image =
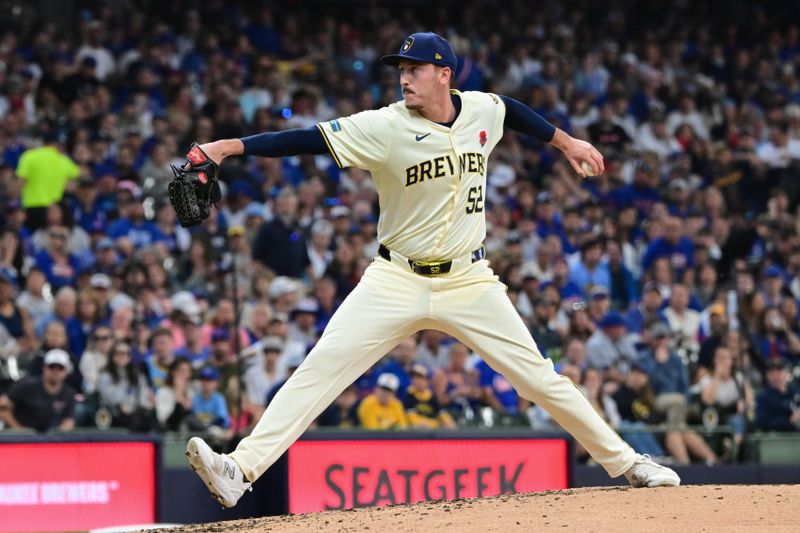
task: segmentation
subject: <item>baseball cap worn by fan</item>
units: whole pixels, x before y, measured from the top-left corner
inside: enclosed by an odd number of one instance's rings
[[[241,236],[245,234],[245,230],[246,231],[244,227],[240,225],[235,225],[228,228],[228,236],[231,237]]]
[[[766,362],[766,371],[773,370],[782,370],[788,368],[787,362],[783,359],[779,357],[770,357]]]
[[[378,378],[377,382],[377,386],[391,391],[396,392],[399,387],[399,378],[395,374],[389,373],[382,373]]]
[[[299,313],[303,313],[316,314],[319,310],[319,306],[317,302],[312,298],[303,298],[299,300],[295,308],[295,314]]]
[[[604,316],[599,322],[599,326],[602,328],[609,328],[616,327],[625,326],[625,321],[621,314],[615,311],[611,311]]]
[[[718,315],[719,316],[726,316],[726,308],[724,304],[717,302],[708,307],[708,311],[710,316]]]
[[[263,219],[267,218],[266,210],[263,204],[256,202],[251,202],[245,209],[245,218],[251,217],[255,217]]]
[[[45,354],[44,361],[45,366],[57,364],[62,366],[69,371],[73,370],[70,357],[68,353],[61,349],[51,349]]]
[[[589,292],[589,297],[593,300],[599,300],[604,299],[609,297],[609,293],[607,288],[601,285],[597,285],[591,288]]]
[[[297,292],[298,288],[297,282],[288,277],[282,276],[278,276],[271,281],[268,290],[268,295],[270,299],[274,300],[288,294]]]
[[[331,218],[350,217],[350,210],[347,206],[337,205],[332,208],[330,212]]]
[[[457,58],[449,42],[434,32],[419,32],[410,35],[405,39],[398,53],[386,55],[380,58],[381,63],[392,66],[397,66],[401,60],[407,60],[433,64],[444,67],[449,67],[454,73],[457,65]]]
[[[200,315],[201,309],[194,295],[188,291],[179,291],[172,296],[170,300],[173,309],[182,312],[188,316],[192,317]]]
[[[416,375],[427,378],[429,377],[429,371],[426,365],[422,363],[416,363],[412,365],[410,372],[412,376]]]
[[[669,190],[676,190],[687,191],[690,189],[690,185],[688,181],[682,178],[676,178],[669,183]]]
[[[540,276],[538,268],[535,263],[531,261],[523,264],[523,266],[519,270],[519,275],[523,281],[538,281],[539,276]]]
[[[278,352],[282,352],[284,348],[284,342],[280,337],[276,336],[269,336],[264,338],[261,342],[261,348],[263,352],[273,351]]]
[[[774,265],[770,265],[764,269],[763,274],[763,278],[777,278],[782,277],[783,273],[780,267]]]
[[[219,380],[219,374],[218,370],[210,366],[206,366],[199,371],[198,378],[201,380]]]
[[[650,335],[653,339],[661,338],[665,338],[670,336],[670,331],[667,325],[662,322],[654,322],[650,327],[648,331]]]
[[[554,199],[552,195],[549,191],[542,191],[537,194],[536,199],[537,204],[554,204]]]
[[[286,313],[280,312],[276,312],[275,314],[274,312],[272,319],[271,318],[271,323],[288,323],[289,321],[289,315]]]
[[[658,293],[660,297],[661,293],[661,292],[659,287],[657,283],[652,281],[650,281],[645,284],[643,289],[643,293],[654,292]]]
[[[111,288],[112,282],[109,276],[105,274],[101,273],[97,273],[92,275],[90,279],[90,285],[92,288],[99,289],[107,290]]]
[[[97,243],[96,247],[97,251],[110,250],[114,248],[114,243],[111,239],[107,237],[102,237]]]

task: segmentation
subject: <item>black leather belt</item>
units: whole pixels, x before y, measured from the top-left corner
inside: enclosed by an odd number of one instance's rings
[[[425,262],[408,259],[409,266],[416,274],[427,276],[434,276],[448,273],[451,270],[453,261],[451,260],[443,261]],[[472,264],[485,258],[486,254],[485,248],[482,244],[479,248],[471,252],[471,258]],[[379,256],[391,263],[391,257],[390,250],[380,243],[378,251]]]

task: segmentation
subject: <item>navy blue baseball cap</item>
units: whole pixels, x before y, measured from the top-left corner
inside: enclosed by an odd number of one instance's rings
[[[617,327],[626,325],[624,317],[620,313],[615,311],[612,311],[608,313],[600,320],[598,325],[602,328],[606,328]]]
[[[395,66],[403,59],[438,65],[450,68],[455,73],[457,62],[457,58],[449,42],[434,32],[418,32],[407,37],[404,41],[397,54],[391,54],[381,57],[380,61],[384,64]]]
[[[206,366],[199,371],[198,378],[201,380],[219,380],[219,374],[218,370],[210,366]]]
[[[763,277],[768,278],[779,278],[783,276],[783,271],[779,266],[771,265],[764,269],[763,273]]]

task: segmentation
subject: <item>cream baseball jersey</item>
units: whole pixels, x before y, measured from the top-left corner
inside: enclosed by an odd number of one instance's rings
[[[402,101],[377,110],[366,111],[318,124],[338,167],[355,166],[371,172],[379,194],[380,214],[378,225],[378,241],[390,249],[413,259],[423,261],[447,260],[467,254],[481,246],[486,234],[484,208],[488,156],[502,137],[506,105],[496,95],[488,93],[450,91],[461,98],[461,111],[450,128],[424,118],[417,111],[409,110]]]

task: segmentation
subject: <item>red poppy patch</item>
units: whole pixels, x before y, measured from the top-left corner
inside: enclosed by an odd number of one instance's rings
[[[482,148],[486,143],[487,141],[487,134],[485,130],[482,130],[479,135],[479,141]]]

